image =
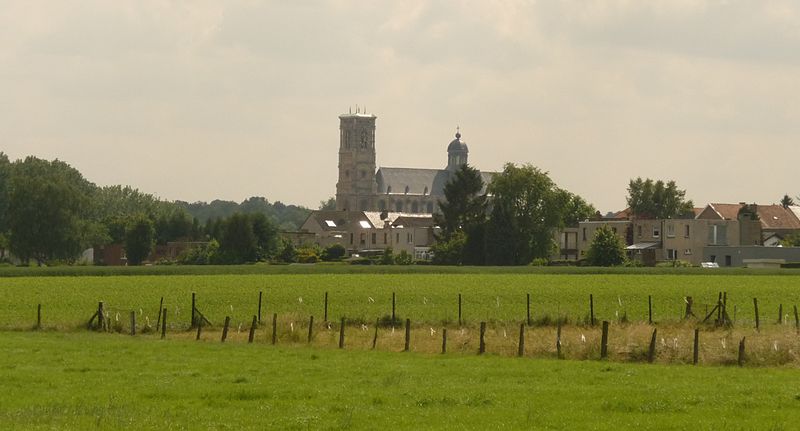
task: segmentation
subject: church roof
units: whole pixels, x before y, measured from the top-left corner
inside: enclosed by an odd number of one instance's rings
[[[378,171],[376,177],[379,194],[402,194],[421,195],[425,194],[437,196],[443,196],[443,189],[445,185],[450,179],[451,172],[441,169],[403,168],[381,167]],[[481,172],[484,185],[483,193],[486,187],[496,173],[492,172]]]
[[[453,141],[451,141],[447,148],[448,153],[455,151],[459,151],[468,152],[468,148],[465,142],[460,140],[461,136],[460,132],[457,132]]]

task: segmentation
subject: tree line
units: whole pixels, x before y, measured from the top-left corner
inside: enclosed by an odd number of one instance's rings
[[[169,202],[127,186],[98,186],[85,179],[78,170],[59,160],[46,160],[30,156],[20,160],[10,161],[7,154],[0,153],[0,260],[8,260],[7,249],[23,264],[75,263],[83,250],[100,245],[123,244],[129,264],[139,264],[146,260],[156,245],[163,245],[173,241],[189,241],[208,242],[196,253],[205,255],[205,263],[241,263],[262,260],[280,253],[282,245],[278,238],[278,227],[297,229],[308,209],[278,202],[271,204],[264,198],[254,197],[239,204],[214,201],[210,204],[201,203]]]

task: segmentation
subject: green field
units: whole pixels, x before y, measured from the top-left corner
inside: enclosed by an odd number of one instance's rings
[[[654,321],[660,322],[677,321],[683,315],[685,295],[694,297],[696,314],[700,315],[715,304],[720,291],[728,292],[728,306],[738,325],[751,326],[754,320],[753,297],[758,298],[762,324],[767,325],[777,323],[779,305],[783,303],[783,317],[794,323],[792,306],[800,302],[800,277],[780,275],[737,275],[569,274],[464,274],[377,274],[212,275],[69,277],[22,277],[0,278],[0,329],[27,329],[35,324],[37,304],[42,304],[42,323],[45,328],[71,329],[83,326],[96,309],[98,301],[104,301],[113,318],[118,312],[124,321],[131,310],[136,311],[140,322],[156,320],[161,297],[168,311],[170,328],[181,328],[189,325],[192,291],[197,293],[199,309],[217,326],[229,315],[235,324],[248,323],[256,312],[259,290],[264,292],[263,316],[269,316],[274,312],[300,321],[313,314],[319,322],[324,314],[324,292],[329,294],[329,319],[336,321],[343,316],[355,322],[374,322],[376,318],[391,314],[392,292],[397,294],[397,318],[410,318],[416,324],[437,325],[458,320],[458,293],[462,294],[463,320],[474,323],[480,321],[515,323],[526,318],[526,294],[531,294],[532,318],[536,320],[566,316],[572,322],[584,321],[589,311],[589,295],[593,294],[596,319],[616,321],[625,316],[632,321],[646,321],[648,317],[648,296],[652,296]]]
[[[0,332],[0,428],[5,429],[353,429],[691,429],[757,429],[794,430],[800,417],[800,375],[793,369],[668,366],[521,359],[492,356],[427,355],[220,343],[216,342],[159,341],[146,337],[77,333]]]

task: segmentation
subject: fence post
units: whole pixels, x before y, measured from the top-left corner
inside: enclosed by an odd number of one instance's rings
[[[255,316],[254,314],[249,332],[248,343],[253,343],[254,339],[255,331],[255,329],[258,323],[256,314]]]
[[[405,338],[404,351],[409,351],[410,347],[410,320],[408,317],[405,322]]]
[[[558,360],[563,358],[562,353],[561,330],[562,328],[561,323],[561,319],[557,317],[557,337],[556,344],[557,352],[557,356]]]
[[[530,293],[528,293],[527,296],[527,325],[530,326],[531,326],[532,323],[531,318],[530,296]]]
[[[652,313],[652,296],[650,295],[648,295],[648,306],[649,324],[651,325],[653,324]]]
[[[263,291],[259,291],[258,307],[257,314],[257,323],[260,324],[262,320],[262,301]]]
[[[653,363],[655,359],[655,354],[657,335],[657,328],[654,328],[651,338],[651,339],[648,352],[648,361],[649,363]]]
[[[591,294],[589,295],[590,303],[590,324],[591,326],[595,326],[595,320],[593,304],[593,294]]]
[[[480,321],[480,335],[479,350],[479,354],[483,354],[485,351],[485,339],[484,341],[486,326],[486,322],[482,321],[481,323]]]
[[[225,342],[228,334],[228,332],[230,321],[230,316],[226,316],[225,318],[222,335],[221,338],[221,342]]]
[[[328,320],[328,292],[326,291],[324,295],[324,320],[322,321],[327,322]]]
[[[272,330],[272,344],[275,345],[277,340],[277,313],[273,313]]]
[[[343,317],[342,316],[341,321],[339,339],[339,348],[342,349],[344,348],[345,325],[345,318]]]
[[[376,321],[374,336],[372,342],[372,349],[374,350],[376,347],[378,335],[378,330],[380,321],[379,317]]]
[[[524,356],[524,345],[525,341],[524,332],[525,324],[521,322],[520,327],[519,337],[518,350],[518,356],[520,357]]]
[[[699,361],[699,328],[695,328],[694,333],[693,354],[693,365],[697,365]]]
[[[443,328],[442,331],[442,354],[444,354],[446,353],[447,343],[447,328]]]
[[[130,335],[135,336],[136,334],[136,312],[131,310],[130,315],[130,327],[131,325],[130,331]]]
[[[312,340],[313,334],[313,327],[314,319],[313,315],[311,315],[309,320],[308,339],[308,344],[310,344]]]
[[[163,307],[161,322],[161,339],[165,339],[166,334],[166,330],[167,322],[166,324],[167,314],[167,309]]]
[[[160,326],[161,318],[162,317],[163,303],[163,297],[161,297],[160,301],[158,317],[156,325],[156,329],[157,331]]]
[[[203,321],[201,320],[198,322],[196,336],[196,341],[199,341],[201,337],[201,329],[203,325]]]
[[[40,304],[38,304],[37,309],[37,323],[36,327],[37,329],[41,329],[41,317],[42,305]]]
[[[191,302],[191,321],[190,327],[193,328],[196,324],[197,319],[196,318],[196,292],[192,292],[191,297],[192,297]]]
[[[782,304],[779,304],[779,311],[778,324],[783,324],[783,308]]]
[[[603,321],[602,324],[601,350],[601,359],[606,359],[607,357],[608,332],[609,322],[607,321]]]
[[[743,337],[739,344],[738,355],[738,364],[740,367],[744,365],[745,359],[745,337]]]
[[[391,317],[392,321],[392,325],[393,327],[396,323],[396,311],[395,313],[396,307],[396,296],[395,292],[392,292],[392,312]]]
[[[462,296],[460,292],[458,295],[458,322],[459,328],[462,324]]]
[[[796,331],[800,332],[800,316],[798,313],[797,305],[794,305],[794,313],[795,321]]]
[[[753,298],[755,315],[755,321],[756,329],[758,332],[759,328],[759,318],[758,305],[757,298]]]

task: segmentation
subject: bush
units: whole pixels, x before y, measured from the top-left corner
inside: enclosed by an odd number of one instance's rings
[[[209,243],[188,249],[182,252],[177,258],[177,263],[183,265],[207,265],[216,261],[219,248],[219,243],[215,240],[211,240]]]
[[[549,261],[545,258],[534,258],[530,264],[530,266],[548,266]]]
[[[413,263],[413,256],[403,249],[395,258],[395,263],[398,265],[412,265]]]
[[[384,252],[379,261],[380,264],[385,265],[393,265],[395,262],[395,258],[393,252],[393,248],[389,247],[384,250]]]
[[[280,262],[287,263],[292,263],[297,261],[297,251],[291,241],[282,238],[282,243],[278,254],[275,259]]]
[[[691,267],[692,265],[688,261],[680,260],[672,260],[668,261],[662,261],[657,263],[655,267],[663,267],[661,268],[670,267],[680,267],[682,268],[687,267]]]
[[[612,230],[609,226],[603,225],[595,231],[594,237],[587,253],[587,262],[593,266],[615,266],[622,265],[627,261],[625,248],[621,240]]]
[[[320,259],[320,251],[318,247],[305,247],[297,250],[296,258],[298,263],[317,263]]]
[[[371,259],[364,257],[360,257],[362,258],[358,258],[350,260],[350,264],[355,265],[370,265],[374,263]]]
[[[346,250],[344,246],[337,243],[329,246],[323,250],[321,257],[323,261],[338,261],[342,259],[346,254]]]

